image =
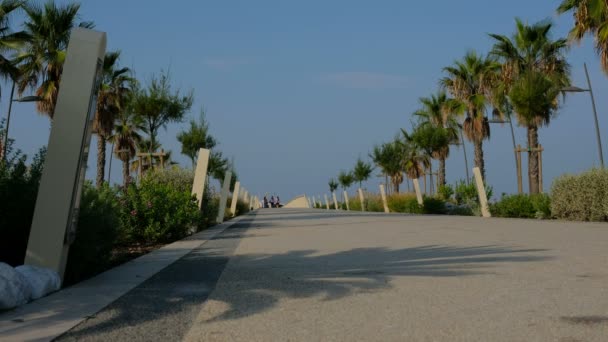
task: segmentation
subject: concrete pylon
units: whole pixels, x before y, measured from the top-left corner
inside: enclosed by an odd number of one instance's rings
[[[420,185],[418,179],[413,179],[413,183],[417,199],[419,205],[423,205],[423,198],[421,192]]]
[[[195,195],[198,203],[199,209],[202,209],[202,200],[206,181],[208,166],[210,151],[207,149],[199,149],[199,151],[193,184],[192,195]]]
[[[387,201],[387,199],[384,184],[380,184],[379,186],[382,199],[385,213],[390,213]]]
[[[235,187],[233,192],[231,204],[230,208],[232,217],[236,216],[236,211],[238,199],[239,199],[240,183],[238,180],[235,184]]]
[[[227,170],[224,180],[220,196],[218,215],[216,219],[216,222],[221,223],[223,223],[227,201],[228,194],[230,189],[230,185],[232,176],[232,172]]]
[[[344,190],[344,198],[346,206],[346,210],[349,211],[350,211],[349,201],[348,194],[346,190]]]
[[[327,195],[325,194],[324,193],[324,197],[326,205],[326,209],[329,210],[330,208],[330,207]]]
[[[335,192],[336,191],[332,191],[332,195],[335,207],[335,211],[336,210],[340,209],[338,207],[338,203],[337,198]]]
[[[25,259],[25,264],[49,268],[55,271],[63,278],[69,247],[77,233],[78,214],[80,209],[80,201],[85,178],[86,167],[95,110],[95,101],[100,85],[101,68],[106,49],[106,33],[76,27],[71,34],[66,53],[60,88],[57,97],[55,115],[48,143],[46,159],[37,196]]]
[[[361,188],[359,188],[358,191],[361,207],[361,211],[365,211],[364,202],[364,197],[363,192]]]
[[[474,166],[473,170],[479,197],[482,216],[488,218],[492,216],[489,210],[487,196],[485,189],[484,182],[479,168]]]

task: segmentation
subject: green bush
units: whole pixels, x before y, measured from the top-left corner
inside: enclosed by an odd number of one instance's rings
[[[124,192],[121,199],[119,216],[123,230],[123,238],[125,243],[167,243],[183,238],[194,228],[199,228],[203,221],[195,199],[190,192],[180,191],[166,183],[158,183],[149,178],[144,178],[138,186],[132,185]],[[217,213],[217,209],[211,219],[215,220]],[[210,201],[206,204],[214,202]]]
[[[476,216],[474,210],[470,206],[464,205],[460,205],[462,206],[455,206],[447,211],[446,214],[448,215],[469,216]]]
[[[608,170],[593,169],[578,175],[564,175],[558,178],[553,182],[551,190],[551,212],[554,217],[568,220],[591,221],[608,221]]]
[[[479,203],[477,188],[475,182],[472,180],[468,183],[462,180],[459,180],[454,188],[454,195],[455,199],[458,204],[469,204],[472,202]],[[493,188],[486,184],[486,191],[487,199],[490,200],[493,194]]]
[[[367,193],[363,195],[365,196],[365,198],[364,203],[365,201],[365,207],[366,211],[371,212],[384,212],[384,205],[383,205],[381,196],[375,194]]]
[[[415,194],[409,193],[403,193],[399,194],[395,194],[388,196],[387,200],[390,212],[405,213],[410,213],[419,214],[423,213],[423,208],[418,204],[417,199]]]
[[[536,218],[543,219],[548,219],[552,217],[551,210],[551,197],[546,194],[537,194],[529,196],[536,211]]]
[[[454,190],[451,185],[445,184],[447,185],[443,185],[439,186],[438,190],[438,194],[440,197],[442,199],[446,201],[450,200],[454,194]]]
[[[503,195],[498,203],[490,204],[490,210],[493,216],[499,217],[520,218],[548,218],[551,216],[550,209],[550,199],[548,195],[542,194],[527,195],[525,194],[518,194],[514,195]]]
[[[12,147],[13,143],[10,139],[7,145],[7,153],[5,163],[0,162],[0,213],[0,261],[13,266],[22,265],[24,261],[38,190],[46,153],[46,149],[42,148],[34,158],[30,165],[26,165],[26,156],[19,151],[14,152]]]
[[[501,217],[524,218],[534,218],[536,213],[533,203],[528,195],[505,195],[496,203],[490,205],[490,210],[493,216]]]
[[[203,194],[202,205],[200,213],[200,223],[197,229],[201,230],[212,226],[216,224],[217,216],[219,212],[219,196],[213,187],[212,188],[208,183]]]
[[[70,285],[95,275],[109,268],[111,264],[112,252],[117,242],[119,229],[118,208],[118,203],[116,191],[107,185],[98,190],[92,186],[91,182],[86,182],[83,191],[80,207],[80,211],[75,239],[69,250],[68,260],[65,274],[64,285]]]
[[[446,202],[442,199],[431,197],[425,197],[423,201],[423,212],[426,214],[444,214],[447,212],[446,207]]]
[[[160,184],[164,184],[173,187],[175,190],[183,192],[191,192],[194,179],[194,173],[190,170],[183,169],[177,166],[174,166],[168,169],[153,169],[146,173],[144,178],[153,183]]]

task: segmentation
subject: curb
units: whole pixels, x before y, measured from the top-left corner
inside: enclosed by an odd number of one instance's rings
[[[247,214],[234,219],[165,246],[98,275],[94,277],[12,310],[4,313],[0,313],[0,341],[50,341],[66,332],[101,310],[128,292],[176,261],[221,233],[233,225],[251,216]]]

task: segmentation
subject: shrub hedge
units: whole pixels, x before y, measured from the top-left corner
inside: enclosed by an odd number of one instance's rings
[[[503,195],[500,201],[490,205],[490,210],[493,216],[500,217],[523,218],[548,218],[551,216],[550,205],[550,199],[548,195],[544,194],[536,194],[532,195],[520,194],[515,195]]]
[[[558,178],[553,182],[551,190],[551,212],[554,217],[568,220],[591,221],[608,221],[608,170],[593,169],[577,175],[564,175]]]

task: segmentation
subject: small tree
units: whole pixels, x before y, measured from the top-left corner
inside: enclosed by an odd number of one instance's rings
[[[149,136],[151,143],[151,147],[155,145],[159,129],[172,122],[180,122],[183,118],[186,112],[191,108],[193,101],[193,94],[191,90],[187,95],[182,95],[180,90],[172,91],[170,83],[170,75],[162,71],[159,77],[154,76],[151,81],[147,89],[140,89],[136,91],[133,103],[133,109],[135,113],[142,117],[145,125],[145,131]],[[152,150],[147,152],[153,152]]]
[[[330,179],[329,183],[328,183],[331,194],[332,193],[338,188],[338,184],[334,178]]]
[[[354,181],[359,183],[359,187],[361,188],[362,184],[362,182],[368,180],[370,177],[373,171],[373,166],[369,163],[365,162],[359,158],[357,161],[353,170],[353,177]]]
[[[190,121],[190,126],[188,130],[180,132],[177,136],[177,140],[182,144],[182,153],[191,159],[193,169],[195,167],[199,149],[203,148],[206,149],[213,149],[217,144],[216,139],[209,133],[209,125],[206,119],[204,110],[202,108],[201,110],[198,122],[194,119]]]

